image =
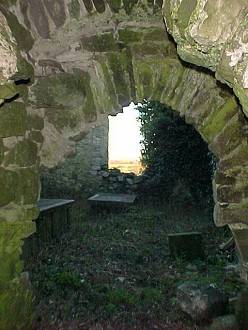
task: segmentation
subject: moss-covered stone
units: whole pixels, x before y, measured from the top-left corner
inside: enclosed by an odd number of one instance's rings
[[[117,50],[118,48],[112,32],[108,33],[105,33],[88,37],[83,37],[81,40],[82,47],[87,50],[95,52],[104,52]]]
[[[124,28],[126,29],[119,29],[118,32],[119,36],[119,40],[127,44],[135,42],[141,42],[143,39],[143,31],[133,30],[129,28]]]
[[[10,11],[4,10],[4,14],[6,18],[11,29],[11,31],[16,40],[18,44],[18,48],[21,50],[28,51],[33,47],[34,41],[31,35],[30,31],[26,30],[23,25],[20,24],[16,16],[12,13]]]
[[[18,177],[18,181],[16,193],[16,202],[22,203],[25,204],[36,204],[37,201],[39,196],[40,190],[40,183],[38,170],[35,168],[23,168],[25,169],[20,169],[17,171]]]
[[[2,163],[4,156],[4,150],[3,141],[0,137],[0,165]]]
[[[238,147],[234,150],[226,157],[219,162],[219,168],[221,171],[225,171],[225,173],[230,174],[230,176],[234,175],[235,176],[242,166],[247,166],[248,148],[247,140],[243,139]]]
[[[0,137],[21,136],[25,134],[27,127],[27,115],[24,103],[18,102],[11,102],[9,103],[5,103],[0,109],[0,118],[1,116],[0,125]]]
[[[31,131],[29,134],[29,138],[30,140],[40,144],[42,144],[44,140],[44,138],[40,131]]]
[[[242,140],[241,126],[240,125],[239,118],[238,114],[234,116],[233,116],[231,120],[227,123],[225,127],[213,141],[209,146],[209,148],[214,154],[220,158],[222,158],[226,156],[239,145]]]
[[[32,102],[39,107],[49,108],[49,107],[53,108],[57,107],[61,108],[79,106],[83,104],[86,95],[85,90],[83,73],[77,73],[76,74],[62,73],[56,74],[52,76],[44,77],[38,79],[36,84],[32,88]]]
[[[128,74],[127,70],[128,66],[128,62],[126,52],[121,52],[123,53],[110,53],[107,55],[108,65],[112,72],[114,84],[115,84],[115,88],[118,100],[118,103],[122,105],[126,105],[130,103],[131,98],[129,81],[127,80]]]
[[[120,0],[107,0],[107,2],[110,8],[114,13],[118,13],[121,7],[121,5],[122,1]]]
[[[70,16],[76,19],[79,19],[80,15],[80,5],[78,0],[71,0],[71,1],[68,5]]]
[[[14,187],[16,187],[17,180],[17,176],[16,172],[7,170],[3,169],[5,168],[0,167],[0,185],[2,188],[0,196],[0,207],[9,203],[15,199],[15,191]]]
[[[157,41],[168,41],[168,35],[166,30],[164,29],[166,28],[151,28],[149,29],[144,29],[144,40]]]
[[[23,268],[23,264],[20,257],[21,253],[22,239],[34,232],[35,228],[35,224],[32,222],[19,221],[21,222],[8,222],[0,221],[0,328],[5,330],[22,329],[29,329],[33,319],[33,296],[29,289],[18,279]]]
[[[91,0],[83,0],[86,10],[90,13],[93,11],[93,5]]]
[[[207,141],[211,142],[216,135],[218,135],[225,126],[229,119],[236,114],[238,110],[238,106],[235,97],[230,97],[227,101],[223,107],[217,111],[213,111],[203,124],[203,126],[200,130],[201,133]]]
[[[31,84],[34,80],[34,69],[32,65],[26,60],[22,57],[20,55],[18,58],[17,67],[18,71],[14,76],[15,81],[23,80],[23,79],[27,80],[29,79]]]
[[[115,107],[117,110],[118,104],[118,102],[116,93],[114,85],[112,80],[113,80],[111,73],[106,63],[106,62],[105,58],[98,58],[98,60],[101,66],[103,74],[104,80],[105,85],[107,90],[108,96],[113,107]]]
[[[177,58],[177,55],[175,45],[165,40],[164,42],[149,42],[145,41],[141,43],[136,43],[131,45],[132,52],[136,55],[134,56],[149,56],[147,55],[153,56],[164,57],[167,61],[168,57],[173,58]]]
[[[123,0],[123,5],[125,10],[128,16],[129,15],[131,14],[134,7],[138,2],[138,0]]]
[[[148,100],[151,96],[154,88],[155,75],[154,68],[154,61],[148,58],[146,59],[140,60],[135,60],[134,65],[134,72],[137,90],[137,93],[138,99],[148,98]]]
[[[5,166],[14,165],[18,166],[19,167],[26,167],[34,165],[37,163],[37,157],[38,149],[36,143],[32,142],[31,140],[25,139],[25,140],[18,142],[14,148],[7,154],[4,160],[4,162]]]
[[[37,115],[33,113],[32,114],[28,116],[27,121],[28,119],[28,129],[31,130],[36,130],[41,131],[44,127],[44,119],[38,115]]]
[[[5,100],[9,100],[13,98],[17,95],[18,95],[18,91],[17,86],[13,83],[6,83],[8,84],[0,85],[0,99]]]
[[[178,16],[179,18],[178,22],[181,29],[183,30],[187,27],[191,16],[197,4],[197,0],[183,0],[180,5],[178,12]]]
[[[82,80],[84,88],[85,96],[86,94],[86,99],[83,105],[83,108],[82,108],[84,115],[85,119],[90,122],[96,120],[97,114],[97,110],[95,105],[93,93],[91,87],[91,79],[89,73],[78,70],[75,69],[74,72],[75,74],[82,75]]]
[[[24,329],[28,330],[32,328],[32,324],[35,316],[34,303],[34,297],[32,291],[17,280],[6,283],[5,288],[1,288],[0,297],[0,328],[5,330]]]
[[[98,13],[103,13],[105,10],[105,4],[103,0],[92,0],[96,9]]]

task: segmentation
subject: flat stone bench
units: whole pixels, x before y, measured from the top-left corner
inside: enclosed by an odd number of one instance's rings
[[[111,207],[126,207],[131,205],[134,204],[135,200],[136,200],[137,196],[136,194],[128,194],[108,193],[98,193],[93,196],[87,199],[92,206]]]
[[[24,244],[22,249],[23,253],[23,258],[26,260],[36,256],[44,243],[57,239],[64,233],[69,229],[71,222],[71,215],[70,209],[75,200],[59,199],[40,199],[37,204],[40,211],[39,217],[35,220],[36,224],[36,232],[31,235],[24,240]]]

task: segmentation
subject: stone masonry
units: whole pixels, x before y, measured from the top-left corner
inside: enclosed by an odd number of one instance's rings
[[[63,168],[63,162],[77,163],[77,156],[72,157],[80,148],[80,139],[102,122],[103,118],[116,113],[132,101],[136,102],[145,98],[157,100],[177,111],[189,123],[193,124],[219,160],[213,183],[215,203],[215,221],[218,226],[229,225],[234,235],[239,252],[243,275],[247,280],[248,268],[248,131],[247,67],[248,53],[247,24],[248,5],[246,0],[171,0],[165,1],[105,0],[0,0],[0,208],[0,328],[8,330],[15,327],[29,329],[31,319],[32,294],[20,279],[23,267],[20,256],[23,239],[36,229],[32,220],[38,216],[36,203],[40,195],[40,174],[41,168]]]

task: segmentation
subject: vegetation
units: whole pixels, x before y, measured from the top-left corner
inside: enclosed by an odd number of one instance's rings
[[[223,267],[234,260],[234,256],[227,252],[219,252],[218,247],[219,243],[225,241],[229,233],[226,229],[216,228],[212,220],[211,212],[201,211],[188,212],[179,205],[161,205],[160,200],[156,203],[152,202],[140,202],[125,212],[88,211],[80,215],[79,222],[74,227],[72,231],[63,236],[60,242],[50,244],[39,254],[36,260],[31,260],[26,267],[30,272],[33,286],[36,294],[37,312],[37,319],[34,329],[141,329],[172,329],[181,330],[198,328],[191,320],[180,311],[175,298],[176,294],[176,287],[183,282],[189,280],[199,281],[203,283],[210,283],[222,289],[230,296],[235,296],[242,285],[236,273],[223,272]],[[188,262],[182,259],[173,260],[169,254],[167,239],[168,233],[200,230],[204,234],[206,249],[206,259],[202,261]]]
[[[158,193],[164,197],[167,198],[173,194],[177,188],[181,186],[195,202],[211,201],[212,197],[212,176],[215,162],[213,155],[209,152],[208,147],[199,134],[192,125],[187,124],[176,112],[156,101],[150,101],[144,100],[142,105],[137,107],[140,113],[139,118],[141,125],[141,132],[143,136],[142,145],[142,163],[146,169],[145,174],[147,177],[147,185],[149,192]]]

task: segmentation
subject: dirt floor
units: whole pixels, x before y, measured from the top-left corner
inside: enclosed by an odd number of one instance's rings
[[[176,298],[176,287],[187,280],[213,284],[222,289],[230,296],[235,296],[242,285],[237,275],[223,270],[226,265],[237,262],[234,252],[221,252],[218,246],[230,237],[229,229],[225,228],[216,228],[213,222],[211,209],[205,210],[188,209],[182,208],[178,205],[171,205],[145,201],[123,211],[87,210],[81,212],[80,216],[69,232],[62,237],[60,242],[52,243],[41,251],[36,260],[32,260],[26,267],[31,275],[31,279],[36,295],[36,313],[34,329],[113,329],[117,330],[148,329],[201,329],[186,315],[180,311]],[[206,257],[204,261],[195,261],[190,263],[180,258],[172,259],[169,254],[167,238],[168,234],[183,231],[201,231],[204,235]]]

